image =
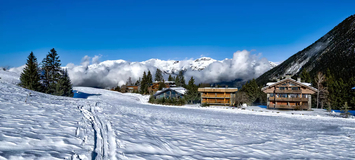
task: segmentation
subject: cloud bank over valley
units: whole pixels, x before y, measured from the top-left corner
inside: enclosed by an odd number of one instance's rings
[[[251,51],[244,50],[235,52],[232,59],[225,59],[220,61],[207,57],[203,57],[196,59],[188,59],[179,61],[173,60],[168,60],[152,59],[141,62],[130,62],[123,60],[108,60],[100,62],[101,55],[95,56],[94,57],[84,56],[80,65],[77,65],[70,63],[65,66],[68,70],[69,75],[74,86],[84,86],[106,88],[110,88],[119,85],[124,85],[130,76],[133,82],[137,81],[142,76],[144,71],[150,70],[153,75],[153,79],[157,68],[162,70],[166,79],[170,74],[175,75],[181,70],[184,70],[184,73],[186,84],[192,75],[197,83],[217,83],[223,81],[231,81],[238,79],[248,80],[259,76],[276,65],[275,63],[269,62],[266,58],[262,58],[260,54],[252,54]],[[13,72],[21,73],[24,66],[12,68],[9,70]]]

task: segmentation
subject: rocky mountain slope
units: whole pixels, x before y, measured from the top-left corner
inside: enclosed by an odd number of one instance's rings
[[[354,76],[355,70],[355,15],[352,15],[339,24],[335,27],[329,32],[318,40],[306,48],[300,51],[289,58],[279,65],[273,68],[259,77],[257,80],[259,84],[264,84],[271,79],[283,76],[286,74],[290,74],[298,76],[303,69],[307,70],[313,76],[318,72],[325,72],[328,68],[336,77],[345,79]]]

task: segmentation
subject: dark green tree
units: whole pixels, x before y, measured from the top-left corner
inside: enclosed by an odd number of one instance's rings
[[[300,75],[302,83],[303,82],[311,83],[312,82],[311,77],[309,73],[309,72],[306,71],[306,69],[303,69]]]
[[[73,92],[71,81],[68,75],[67,69],[63,70],[60,71],[61,75],[56,85],[56,92],[55,94],[59,96],[62,96],[73,97],[74,93]]]
[[[179,70],[179,73],[176,77],[175,84],[176,82],[176,86],[181,87],[185,87],[186,85],[185,81],[184,76],[183,74],[185,73],[181,70],[180,72]]]
[[[265,93],[261,91],[261,87],[257,85],[256,80],[254,79],[250,80],[250,81],[243,85],[240,91],[245,92],[248,97],[248,102],[251,104],[256,103],[258,104],[266,102],[266,95]]]
[[[195,84],[195,81],[193,77],[191,77],[189,81],[187,87],[186,85],[187,91],[188,92],[186,92],[184,97],[188,103],[193,103],[199,100],[199,97],[198,88]]]
[[[20,81],[21,81],[20,85],[25,88],[32,90],[39,91],[41,91],[42,85],[41,87],[40,78],[39,70],[38,66],[37,59],[34,55],[33,52],[31,52],[27,60],[26,66],[23,70],[23,71],[20,77]]]
[[[148,71],[147,78],[147,82],[149,85],[153,84],[153,80],[152,75],[149,69]]]
[[[164,79],[162,73],[163,72],[159,69],[157,69],[155,75],[155,81],[163,81]]]
[[[61,65],[58,54],[57,53],[55,49],[54,48],[49,51],[46,57],[46,58],[43,59],[42,64],[42,71],[43,75],[41,77],[44,87],[44,92],[49,94],[53,94],[56,92],[57,84],[56,84],[59,80],[60,77]]]
[[[164,79],[163,81],[160,81],[159,84],[158,90],[163,90],[161,89],[166,88],[166,85]]]
[[[169,74],[168,81],[174,81],[173,77]]]
[[[142,79],[140,85],[140,90],[141,94],[147,94],[149,93],[148,89],[149,85],[148,82],[149,80],[147,75],[145,71],[144,71]]]

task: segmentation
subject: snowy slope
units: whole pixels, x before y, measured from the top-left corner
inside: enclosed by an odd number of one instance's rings
[[[60,97],[48,95],[23,89],[1,78],[0,88],[0,159],[139,159],[244,159],[248,158],[261,159],[351,159],[355,158],[353,153],[355,132],[354,119],[296,115],[267,112],[257,112],[232,109],[163,106],[146,104],[148,97],[135,94],[126,94],[105,90],[86,87],[74,87],[76,91],[90,95],[87,99]],[[8,73],[0,71],[0,77],[6,77]]]

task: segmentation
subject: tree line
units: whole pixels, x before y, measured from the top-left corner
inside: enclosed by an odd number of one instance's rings
[[[50,51],[42,61],[41,64],[38,64],[37,59],[32,51],[30,54],[29,54],[26,65],[21,74],[20,79],[20,83],[19,85],[25,88],[36,91],[54,95],[63,96],[73,97],[73,93],[71,81],[69,77],[66,69],[62,69],[59,57],[56,50],[53,47]]]

